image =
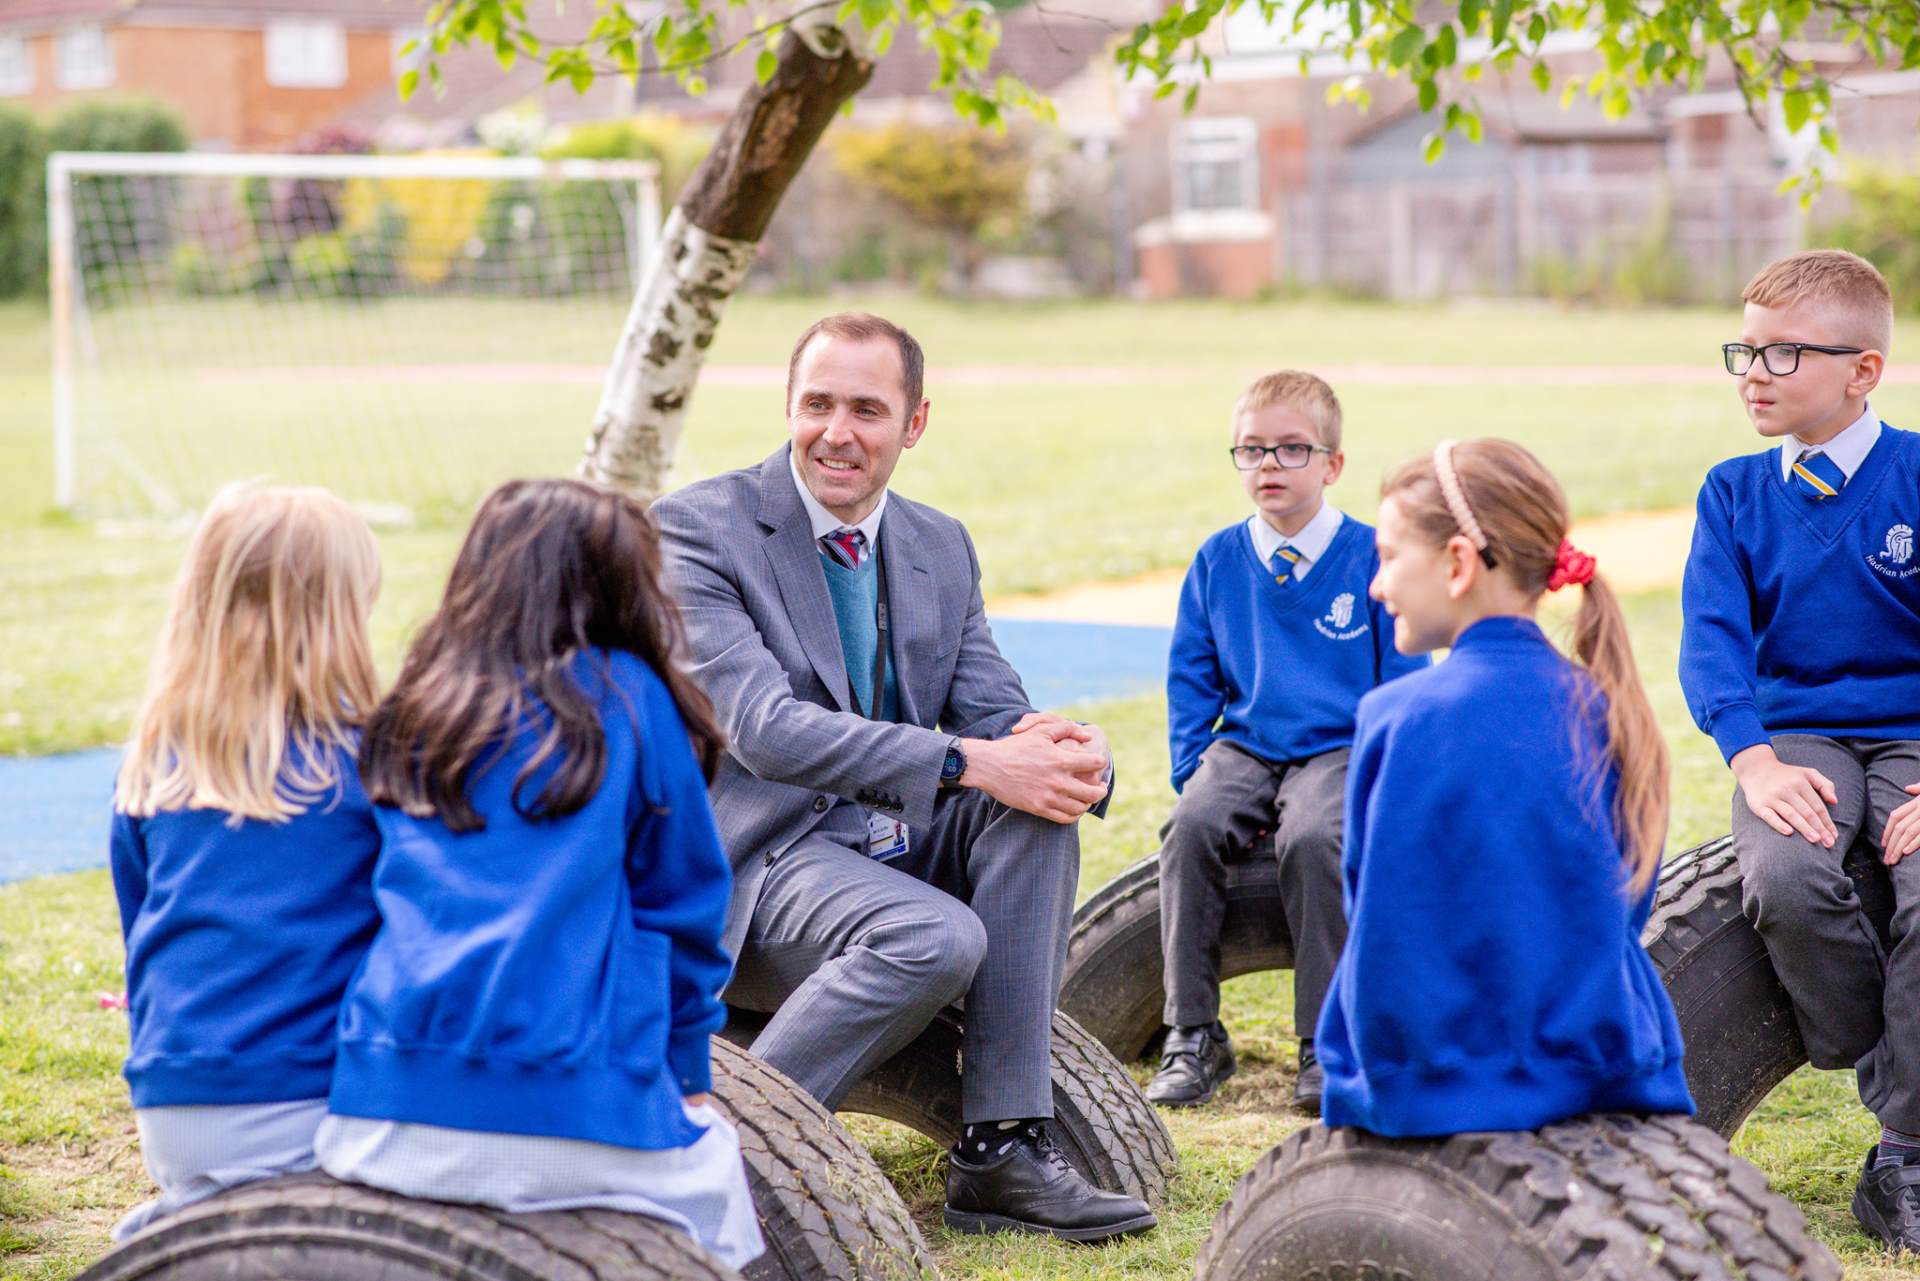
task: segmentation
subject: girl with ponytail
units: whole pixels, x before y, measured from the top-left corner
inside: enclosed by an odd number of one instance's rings
[[[1533,1128],[1588,1111],[1691,1113],[1676,1017],[1638,938],[1649,910],[1668,817],[1668,755],[1634,663],[1621,608],[1590,558],[1568,543],[1568,507],[1561,487],[1532,453],[1508,441],[1444,442],[1385,481],[1377,535],[1381,566],[1369,590],[1394,619],[1394,645],[1406,655],[1448,648],[1447,661],[1387,683],[1361,699],[1349,776],[1344,861],[1350,934],[1315,1039],[1327,1076],[1324,1119],[1396,1137]],[[1545,593],[1579,589],[1570,663],[1533,621]]]

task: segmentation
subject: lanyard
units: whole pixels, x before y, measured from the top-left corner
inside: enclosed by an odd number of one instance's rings
[[[876,537],[874,541],[873,566],[877,581],[877,593],[875,618],[876,643],[870,696],[874,705],[870,711],[861,707],[858,692],[849,684],[849,695],[856,713],[870,719],[881,720],[884,707],[884,682],[889,650],[889,598],[887,581],[881,556],[879,541]]]

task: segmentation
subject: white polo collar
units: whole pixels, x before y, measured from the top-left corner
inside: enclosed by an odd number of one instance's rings
[[[844,523],[829,511],[814,497],[801,478],[791,446],[788,451],[790,473],[810,523],[813,535],[816,540],[844,527]],[[888,491],[884,491],[871,514],[854,527],[865,535],[869,549],[877,549],[879,528],[887,503]]]
[[[1881,422],[1869,404],[1860,417],[1823,445],[1809,447],[1796,436],[1790,436],[1780,447],[1780,462],[1783,479],[1790,478],[1792,466],[1808,448],[1815,448],[1837,464],[1850,481],[1881,434]]]

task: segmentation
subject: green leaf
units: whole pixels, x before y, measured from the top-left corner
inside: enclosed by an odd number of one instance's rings
[[[1417,26],[1410,26],[1402,29],[1395,35],[1388,48],[1388,59],[1391,65],[1405,66],[1418,56],[1425,44],[1425,35]]]
[[[1431,112],[1438,103],[1439,91],[1437,83],[1431,79],[1427,79],[1420,82],[1418,90],[1418,99],[1420,110],[1424,112]]]
[[[858,9],[861,22],[870,31],[879,27],[893,12],[893,0],[859,0]]]
[[[755,68],[756,79],[759,84],[764,85],[770,81],[778,67],[778,57],[772,49],[763,49],[756,59]]]
[[[1459,11],[1460,24],[1465,33],[1470,36],[1478,34],[1481,23],[1485,15],[1485,0],[1461,0]]]
[[[1440,27],[1436,34],[1434,42],[1431,47],[1440,67],[1452,66],[1457,61],[1457,38],[1454,27],[1449,23]]]
[[[1191,39],[1204,33],[1212,21],[1213,14],[1209,9],[1203,7],[1188,13],[1181,22],[1178,33],[1182,39]]]
[[[1537,46],[1543,41],[1548,33],[1548,25],[1545,16],[1536,12],[1529,22],[1527,35],[1530,42]]]
[[[1489,37],[1492,44],[1498,46],[1506,39],[1513,8],[1513,0],[1493,0]]]
[[[584,95],[594,83],[595,73],[591,65],[582,60],[569,66],[566,73],[569,83],[577,94]]]
[[[1542,94],[1550,91],[1553,82],[1552,73],[1547,64],[1543,62],[1535,62],[1532,68],[1532,80]]]
[[[402,44],[396,52],[396,58],[404,59],[421,47],[421,41],[417,38],[409,40]]]
[[[399,79],[398,90],[400,99],[404,102],[410,100],[417,89],[421,76],[420,70],[416,68],[405,71]]]
[[[1426,135],[1423,144],[1422,153],[1424,162],[1429,165],[1436,164],[1443,155],[1446,148],[1446,137],[1442,134],[1435,131]]]
[[[1781,98],[1783,113],[1786,126],[1789,132],[1797,132],[1804,127],[1810,117],[1812,105],[1811,95],[1807,91],[1795,89],[1784,93]]]
[[[1916,35],[1906,44],[1900,64],[1902,69],[1908,69],[1920,66],[1920,35]]]

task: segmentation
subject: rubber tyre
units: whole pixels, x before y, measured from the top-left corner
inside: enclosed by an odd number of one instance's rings
[[[1740,873],[1728,835],[1676,854],[1663,869],[1655,906],[1641,938],[1673,1001],[1687,1051],[1685,1064],[1700,1123],[1730,1139],[1755,1107],[1783,1080],[1808,1060],[1787,994],[1781,986],[1761,940],[1742,910]],[[1857,845],[1845,862],[1862,907],[1885,941],[1893,905],[1890,881],[1867,845]]]
[[[739,1281],[739,1274],[709,1256],[681,1231],[644,1216],[597,1210],[511,1215],[479,1208],[412,1200],[310,1174],[251,1184],[187,1208],[126,1242],[83,1273],[80,1281],[382,1281]]]
[[[1308,1128],[1274,1149],[1237,1185],[1200,1252],[1195,1281],[1584,1281],[1745,1279],[1755,1281],[1838,1281],[1842,1271],[1829,1251],[1809,1237],[1803,1215],[1714,1132],[1678,1117],[1608,1116],[1581,1117],[1534,1132],[1462,1135],[1426,1141],[1387,1140],[1352,1129]]]
[[[1157,854],[1133,865],[1087,900],[1074,914],[1059,1006],[1122,1062],[1134,1062],[1156,1047],[1163,1032],[1164,962],[1161,945],[1159,865]],[[1292,968],[1294,951],[1285,923],[1276,858],[1265,848],[1227,865],[1227,896],[1221,931],[1221,975],[1223,980],[1254,972]]]
[[[1126,1070],[1070,1017],[1055,1013],[1051,1050],[1055,1111],[1053,1136],[1066,1156],[1095,1186],[1161,1204],[1178,1163],[1172,1140],[1162,1120]],[[845,1099],[842,1109],[896,1121],[946,1147],[958,1140],[962,1128],[959,1059],[964,1013],[956,1008],[943,1011],[914,1042],[872,1071]],[[768,1019],[765,1015],[733,1010],[725,1036],[747,1044]]]

